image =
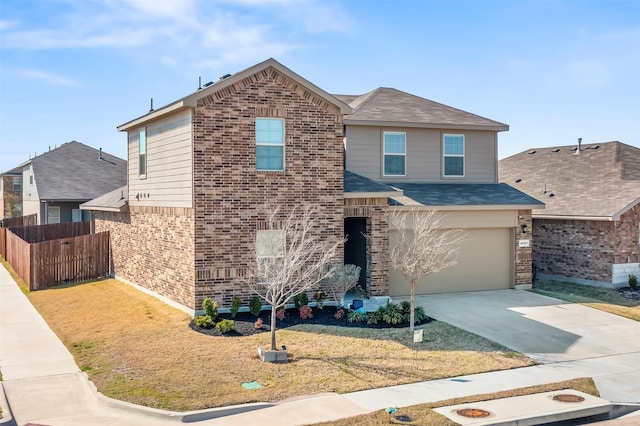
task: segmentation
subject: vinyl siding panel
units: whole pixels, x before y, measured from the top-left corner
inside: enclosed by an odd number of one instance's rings
[[[185,111],[148,125],[146,129],[147,147],[147,155],[146,174],[142,179],[139,173],[139,129],[128,132],[129,182],[129,201],[132,206],[183,207],[192,207],[192,178],[193,174],[192,159],[192,128],[191,111]]]
[[[347,126],[346,132],[347,140],[346,169],[377,181],[444,182],[457,182],[484,183],[497,182],[497,166],[496,133],[492,131],[458,131],[433,129],[399,128],[387,128],[367,126]],[[383,176],[382,165],[382,139],[384,131],[406,132],[406,176],[402,177],[394,176]],[[442,136],[446,134],[465,134],[465,177],[443,177]]]

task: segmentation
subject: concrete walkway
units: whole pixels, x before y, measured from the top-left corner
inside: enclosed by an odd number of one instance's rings
[[[584,358],[513,370],[494,372],[359,392],[344,395],[324,394],[298,398],[275,404],[254,404],[188,413],[178,413],[146,408],[109,399],[98,393],[76,365],[71,355],[33,307],[6,270],[0,266],[0,368],[4,380],[1,384],[10,408],[1,405],[4,417],[0,424],[9,423],[12,415],[16,425],[24,425],[28,423],[59,426],[92,425],[166,425],[187,422],[203,425],[262,425],[274,422],[284,425],[301,425],[353,416],[388,407],[401,407],[417,404],[498,391],[586,376],[596,376],[599,381],[606,384],[608,378],[619,385],[622,377],[634,377],[640,365],[638,352]],[[640,401],[640,389],[635,389],[627,383],[620,398],[611,390],[612,401]],[[3,399],[0,390],[0,404]]]

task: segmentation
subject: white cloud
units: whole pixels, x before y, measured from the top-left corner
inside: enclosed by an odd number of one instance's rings
[[[80,84],[78,82],[72,79],[59,75],[45,71],[32,69],[20,69],[16,70],[16,74],[21,77],[27,79],[32,80],[36,80],[41,81],[48,84],[58,86],[77,86]]]

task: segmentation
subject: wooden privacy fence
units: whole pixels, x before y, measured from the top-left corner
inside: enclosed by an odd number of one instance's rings
[[[20,226],[27,226],[36,225],[37,217],[36,213],[31,215],[23,216],[14,218],[6,219],[0,221],[0,227],[7,228],[15,227]]]
[[[21,227],[8,229],[0,228],[0,238],[4,243],[4,251],[3,256],[27,285],[30,290],[39,290],[63,283],[83,281],[108,275],[109,271],[109,232],[103,232],[89,235],[90,224],[81,222],[29,227]]]

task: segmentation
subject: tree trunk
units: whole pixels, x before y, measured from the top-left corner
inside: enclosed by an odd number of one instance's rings
[[[411,285],[410,300],[410,330],[412,335],[413,335],[414,329],[414,325],[415,321],[414,321],[415,299],[415,290],[417,283],[412,281]]]
[[[271,330],[271,349],[273,350],[277,350],[276,347],[276,312],[277,310],[275,305],[272,305],[271,314],[271,322],[270,326]]]

